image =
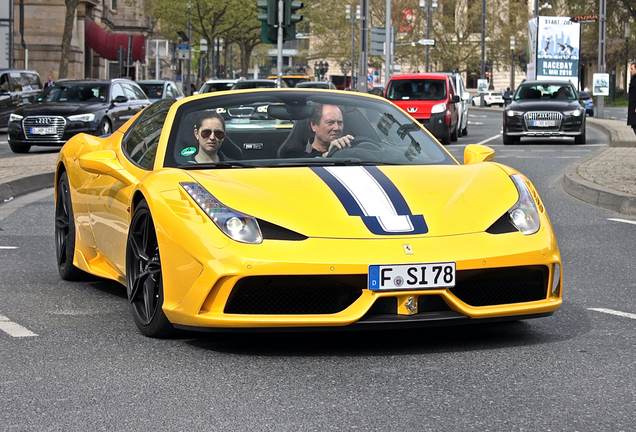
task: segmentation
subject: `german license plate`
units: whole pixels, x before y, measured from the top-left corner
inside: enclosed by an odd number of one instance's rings
[[[539,127],[552,127],[556,125],[556,121],[554,120],[534,120],[536,121],[532,121],[532,126]]]
[[[56,134],[56,127],[33,127],[31,128],[30,129],[30,133],[36,135],[43,135]]]
[[[370,290],[397,290],[426,289],[444,287],[451,287],[455,286],[456,276],[456,266],[454,262],[442,262],[440,263],[429,263],[398,265],[370,265],[368,277],[369,287]]]

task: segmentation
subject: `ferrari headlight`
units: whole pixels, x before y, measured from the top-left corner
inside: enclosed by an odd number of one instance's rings
[[[257,107],[257,112],[260,113],[267,113],[268,111],[268,106],[266,105],[262,106]]]
[[[68,118],[69,120],[74,121],[91,122],[95,120],[95,114],[91,113],[86,113],[88,114],[82,114],[70,116]]]
[[[446,105],[445,103],[441,103],[433,106],[431,110],[431,114],[442,113],[446,111]]]
[[[243,243],[254,244],[261,244],[263,239],[260,228],[255,218],[241,213],[231,209],[225,206],[208,192],[204,187],[197,183],[180,183],[183,188],[210,218],[220,230],[233,240]]]
[[[566,111],[565,110],[564,115],[570,116],[574,116],[577,117],[581,115],[582,110],[581,110],[577,108],[571,111]]]
[[[22,120],[23,118],[24,117],[13,113],[11,113],[9,117],[9,122],[18,122]]]
[[[524,235],[528,235],[536,233],[539,229],[540,225],[539,215],[530,191],[528,187],[519,175],[512,175],[511,178],[517,189],[519,194],[519,198],[517,202],[508,212],[511,223]]]

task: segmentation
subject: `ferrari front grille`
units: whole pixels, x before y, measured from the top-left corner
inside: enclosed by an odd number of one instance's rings
[[[60,116],[29,116],[24,119],[22,123],[24,133],[27,140],[32,141],[61,141],[64,133],[66,122],[65,118]]]
[[[340,312],[348,307],[362,295],[362,291],[366,286],[367,279],[366,275],[338,276],[263,276],[246,277],[240,280],[233,289],[226,304],[224,312],[230,314],[302,315],[307,314],[332,314]]]
[[[525,267],[516,267],[492,269],[458,271],[456,286],[449,291],[466,304],[476,307],[529,302],[547,299],[548,291],[549,268],[545,266],[527,266]]]
[[[524,118],[527,130],[530,131],[557,131],[560,129],[563,116],[560,112],[539,111],[537,112],[529,112],[525,113]]]

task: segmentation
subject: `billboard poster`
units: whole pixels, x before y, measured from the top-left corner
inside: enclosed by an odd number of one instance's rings
[[[571,21],[570,17],[538,17],[538,23],[536,45],[536,64],[535,69],[537,79],[558,79],[569,80],[578,88],[578,81],[580,50],[580,23]]]
[[[526,76],[527,80],[536,80],[536,71],[535,67],[536,63],[536,55],[537,51],[536,47],[537,41],[537,19],[531,19],[528,23],[528,49],[527,56],[528,60]]]
[[[593,96],[609,96],[609,74],[605,73],[593,73]]]

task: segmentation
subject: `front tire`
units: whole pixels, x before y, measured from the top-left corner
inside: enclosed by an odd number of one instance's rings
[[[584,129],[582,132],[582,133],[574,138],[574,143],[578,145],[581,145],[586,143],[586,134]]]
[[[163,302],[163,285],[162,270],[156,233],[150,210],[146,202],[142,200],[135,210],[129,230],[126,253],[126,268],[127,292],[134,321],[141,333],[147,336],[155,338],[167,338],[172,336],[176,331],[165,315],[162,308]]]
[[[457,142],[458,138],[458,125],[456,125],[455,129],[450,134],[450,141],[453,142]]]
[[[98,131],[98,136],[103,136],[108,135],[112,133],[112,127],[110,121],[106,118],[104,118],[100,123]]]
[[[60,175],[57,187],[57,191],[55,207],[55,243],[58,271],[62,279],[72,281],[81,280],[85,278],[86,274],[81,270],[74,266],[73,262],[75,249],[75,226],[68,177],[66,171]]]
[[[503,135],[503,144],[506,145],[510,145],[515,144],[520,141],[518,137],[512,137],[505,133]]]
[[[12,152],[18,154],[23,154],[28,153],[31,147],[31,145],[13,144],[9,142],[9,146]]]

